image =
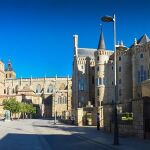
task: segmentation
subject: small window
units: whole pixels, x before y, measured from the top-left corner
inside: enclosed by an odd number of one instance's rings
[[[121,66],[119,66],[119,72],[121,72]]]
[[[142,52],[140,55],[140,58],[143,58],[144,56]]]
[[[99,56],[97,56],[97,61],[99,61]]]
[[[99,71],[99,67],[97,67],[97,71]]]
[[[112,65],[112,69],[113,71],[113,67]]]
[[[6,77],[7,79],[7,75],[6,73]]]
[[[103,106],[103,101],[101,101],[101,106]]]
[[[112,80],[112,86],[114,84]]]
[[[121,61],[121,55],[119,58],[119,61]]]
[[[119,84],[123,83],[122,82],[120,78],[119,80]]]
[[[83,69],[84,68],[82,64],[81,69]]]

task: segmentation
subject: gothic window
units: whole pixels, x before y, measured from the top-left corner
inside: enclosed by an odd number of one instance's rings
[[[82,64],[81,69],[83,69],[84,68]]]
[[[103,101],[101,101],[101,106],[103,106]]]
[[[36,93],[41,93],[41,85],[39,83],[36,88]]]
[[[98,87],[99,83],[99,78],[96,78],[96,84]]]
[[[18,84],[15,88],[16,94],[18,94]]]
[[[102,85],[102,78],[99,78],[99,84]]]
[[[99,56],[97,56],[97,61],[99,61]]]
[[[84,98],[85,97],[81,96],[80,101],[81,107],[85,106],[84,105]]]
[[[63,99],[64,100],[64,104],[68,103],[67,102],[66,100],[66,96],[64,96]]]
[[[119,72],[121,72],[121,66],[119,66]]]
[[[140,58],[143,58],[144,56],[142,52],[140,55]]]
[[[121,61],[121,55],[119,58],[119,61]]]
[[[61,97],[59,95],[58,100],[58,104],[61,104]]]
[[[85,90],[86,86],[85,88],[86,85],[84,76],[83,78],[82,76],[79,81],[79,90],[81,90],[81,91]]]
[[[53,86],[51,85],[49,85],[47,89],[47,93],[52,93],[53,91]]]

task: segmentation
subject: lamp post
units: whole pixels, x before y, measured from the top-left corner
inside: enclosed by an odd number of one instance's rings
[[[115,14],[112,16],[104,16],[100,19],[104,22],[113,22],[113,28],[114,34],[113,32],[114,36],[114,78],[115,94],[114,109],[113,113],[114,111],[114,145],[119,145],[119,140],[118,131],[118,127],[117,112],[117,105],[116,107],[117,99],[117,81],[116,70],[117,66],[116,61],[116,19]]]
[[[56,82],[57,76],[56,74],[55,82],[54,95],[54,124],[56,124],[56,92],[57,94],[56,87]]]

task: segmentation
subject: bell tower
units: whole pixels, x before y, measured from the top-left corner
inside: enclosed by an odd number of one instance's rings
[[[6,77],[6,79],[15,79],[16,78],[16,74],[13,69],[12,66],[11,61],[9,59],[8,62],[7,67],[5,71]]]

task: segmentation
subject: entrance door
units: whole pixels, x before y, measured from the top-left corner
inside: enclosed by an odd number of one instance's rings
[[[144,138],[146,139],[150,139],[150,97],[146,97],[142,100],[144,100]]]

